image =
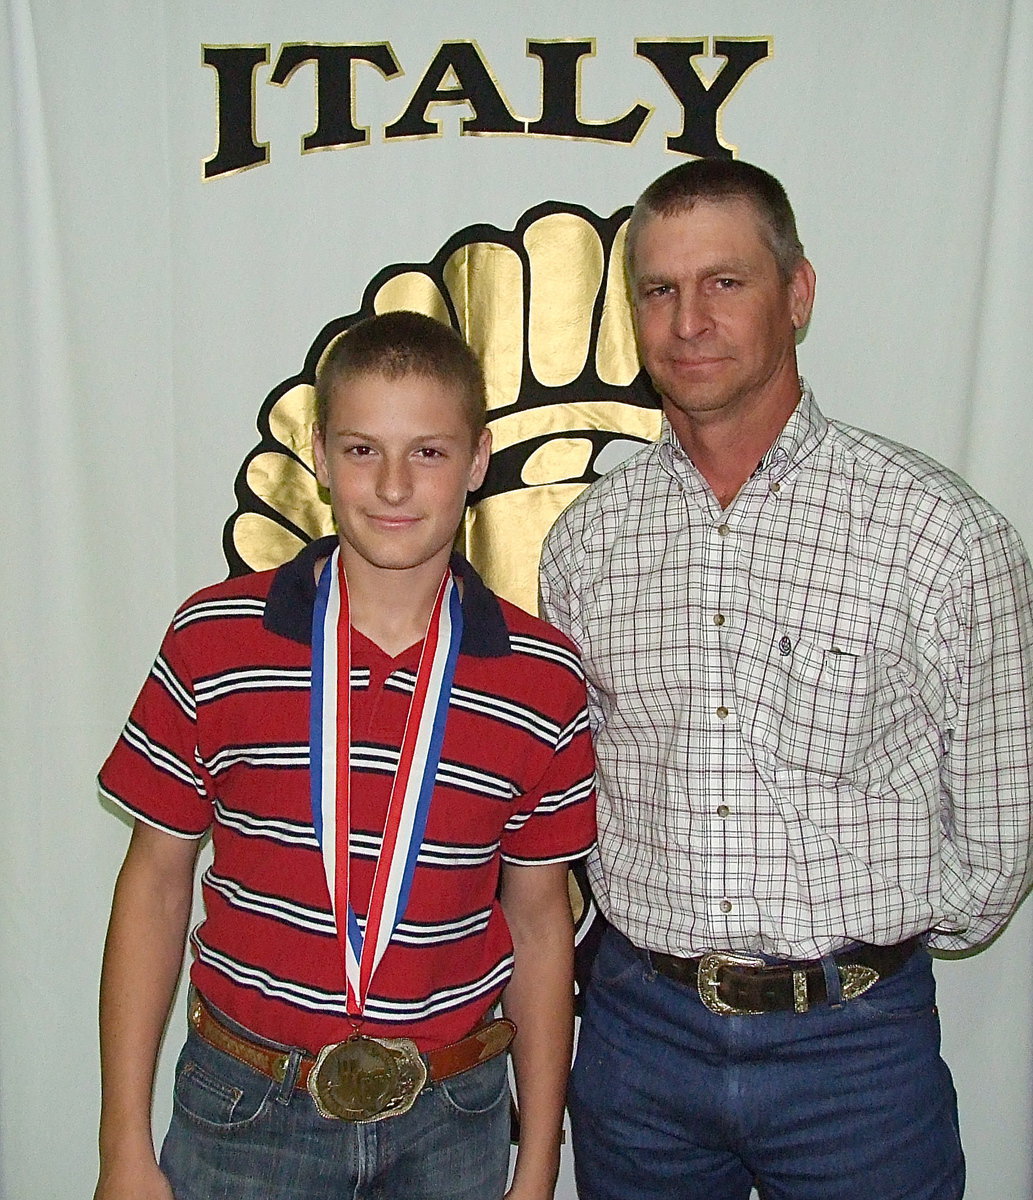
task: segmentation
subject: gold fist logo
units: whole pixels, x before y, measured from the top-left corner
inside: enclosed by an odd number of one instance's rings
[[[361,318],[381,312],[407,308],[422,312],[458,329],[483,360],[487,381],[494,452],[487,479],[471,501],[458,544],[497,593],[535,612],[540,545],[552,522],[581,489],[659,433],[659,404],[640,368],[634,343],[622,264],[626,209],[605,220],[581,208],[548,202],[528,211],[511,233],[479,224],[458,232],[428,264],[387,266],[367,286],[359,311],[332,321],[315,338],[300,374],[274,387],[259,412],[260,443],[247,456],[236,480],[237,508],[225,526],[224,548],[232,575],[273,567],[293,556],[305,542],[333,531],[329,504],[317,486],[312,461],[313,381],[317,363],[331,342]]]

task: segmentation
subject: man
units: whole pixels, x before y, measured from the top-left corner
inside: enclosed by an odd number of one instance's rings
[[[572,935],[566,867],[594,841],[592,765],[581,669],[568,641],[496,596],[451,548],[467,496],[483,480],[490,452],[482,370],[464,341],[447,327],[415,313],[391,313],[360,323],[333,344],[316,377],[315,473],[330,497],[339,535],[317,541],[280,569],[229,581],[195,594],[179,611],[101,779],[102,791],[137,818],[114,898],[101,990],[103,1096],[99,1200],[329,1199],[484,1200],[506,1191],[510,1092],[504,1052],[511,1038],[522,1134],[510,1199],[545,1200],[553,1195],[571,1037]],[[202,877],[206,916],[192,934],[190,1029],[177,1071],[174,1116],[157,1165],[150,1135],[150,1096],[156,1055],[182,958],[197,847],[210,829],[215,858]],[[506,1020],[491,1018],[500,994]]]
[[[636,205],[628,228],[627,263],[641,357],[663,401],[663,435],[580,497],[552,529],[542,560],[543,614],[569,634],[584,654],[598,763],[599,847],[589,872],[608,921],[588,998],[570,1092],[580,1198],[745,1200],[754,1183],[766,1200],[950,1200],[963,1194],[963,1169],[952,1080],[941,1058],[928,946],[960,951],[999,933],[1029,884],[1033,615],[1029,565],[1015,532],[963,480],[915,451],[826,419],[797,373],[796,339],[810,315],[815,283],[781,184],[748,163],[702,160],[680,165],[653,183]]]

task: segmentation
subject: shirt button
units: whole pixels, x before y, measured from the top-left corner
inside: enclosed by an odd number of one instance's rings
[[[730,913],[733,907],[732,902],[726,899],[727,900],[722,900],[719,907],[722,913]]]
[[[728,524],[721,524],[717,529],[718,534],[722,537],[726,537],[730,531]]]
[[[729,814],[730,810],[727,805],[721,804],[717,809],[717,815],[722,818],[726,818]]]
[[[770,484],[769,487],[770,492],[776,494],[781,491],[781,486],[779,482],[775,481]]]
[[[717,613],[719,614],[715,614],[713,619],[715,625],[720,626],[724,625],[726,619],[723,614]]]
[[[715,711],[717,716],[722,719],[728,718],[729,710],[724,706],[718,706]]]

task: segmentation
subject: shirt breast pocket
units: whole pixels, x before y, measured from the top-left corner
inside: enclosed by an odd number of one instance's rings
[[[766,728],[766,743],[782,764],[812,773],[839,777],[850,775],[860,767],[878,739],[879,707],[882,696],[880,680],[886,677],[880,654],[870,650],[858,651],[799,641],[780,659],[778,685],[773,690]]]

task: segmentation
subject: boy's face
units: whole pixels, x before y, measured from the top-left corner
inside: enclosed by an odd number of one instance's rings
[[[490,433],[483,431],[474,445],[459,390],[431,377],[413,374],[394,379],[372,372],[340,382],[331,392],[325,430],[315,429],[313,444],[317,479],[329,490],[346,570],[355,581],[370,566],[377,571],[444,573],[468,494],[482,483],[490,455]]]

